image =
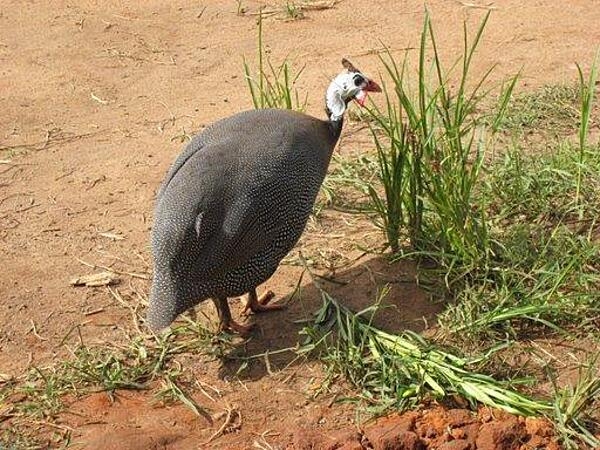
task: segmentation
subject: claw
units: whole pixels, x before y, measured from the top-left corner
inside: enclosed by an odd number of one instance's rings
[[[284,309],[286,305],[276,304],[268,304],[275,296],[273,291],[269,290],[257,298],[256,292],[249,292],[248,296],[248,300],[244,308],[243,313],[248,315],[249,311],[256,313],[271,311]]]
[[[237,323],[232,319],[230,309],[226,297],[218,297],[212,299],[217,309],[220,324],[219,329],[221,331],[225,331],[236,334],[247,335],[251,332],[253,325],[242,325]]]
[[[260,305],[264,306],[268,304],[271,300],[275,298],[275,294],[273,291],[269,290],[264,293],[257,299],[257,303]]]
[[[221,332],[227,332],[244,336],[249,335],[254,327],[254,324],[246,325],[242,325],[232,320],[231,320],[226,323],[221,323],[220,328],[219,328]]]

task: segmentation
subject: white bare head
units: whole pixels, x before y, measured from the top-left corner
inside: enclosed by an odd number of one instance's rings
[[[331,121],[336,121],[341,120],[349,102],[354,99],[359,105],[364,106],[368,92],[382,92],[378,84],[369,79],[354,66],[351,62],[344,58],[342,61],[345,70],[333,79],[326,92],[326,104],[327,112]]]

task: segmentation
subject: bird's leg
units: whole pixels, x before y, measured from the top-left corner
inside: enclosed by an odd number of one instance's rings
[[[246,313],[250,310],[255,313],[284,309],[286,305],[276,304],[268,304],[276,295],[270,290],[266,292],[259,297],[257,296],[256,289],[252,289],[252,290],[248,292],[248,300],[246,305],[244,309],[244,313]]]
[[[226,331],[236,333],[243,335],[250,333],[253,325],[246,326],[236,323],[232,318],[227,299],[226,297],[220,297],[212,300],[215,304],[218,314],[220,323],[219,327],[220,331]]]

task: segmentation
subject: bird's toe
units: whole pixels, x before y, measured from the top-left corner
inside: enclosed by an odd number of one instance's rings
[[[244,325],[238,323],[232,320],[221,324],[220,331],[222,331],[240,335],[243,336],[249,335],[252,331],[254,327],[254,324]]]
[[[264,306],[268,304],[271,300],[275,298],[275,293],[271,290],[269,290],[264,293],[258,298],[258,304]]]

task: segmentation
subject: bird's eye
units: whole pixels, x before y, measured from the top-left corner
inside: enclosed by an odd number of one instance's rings
[[[359,87],[365,83],[365,79],[363,76],[359,75],[355,75],[353,80],[356,87]]]

